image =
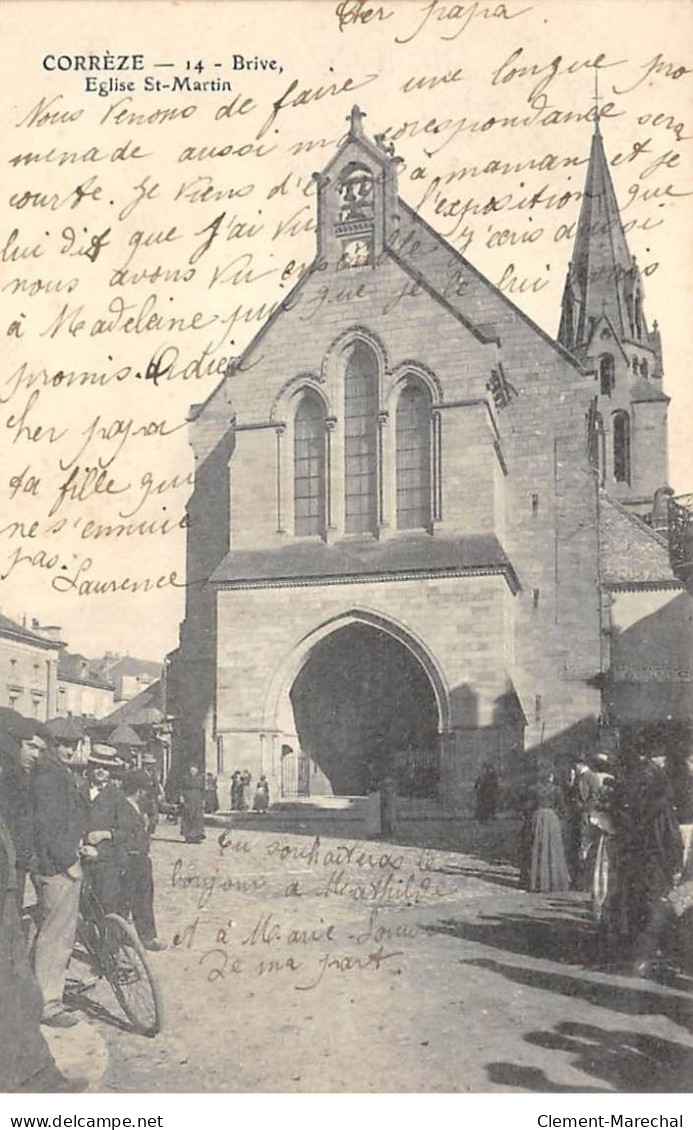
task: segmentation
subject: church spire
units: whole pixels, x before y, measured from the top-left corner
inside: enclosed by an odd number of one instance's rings
[[[583,198],[578,222],[573,256],[565,286],[558,340],[570,350],[579,353],[587,346],[597,323],[606,315],[620,341],[643,341],[648,339],[642,309],[642,290],[638,268],[628,248],[599,127],[599,116],[597,108]]]

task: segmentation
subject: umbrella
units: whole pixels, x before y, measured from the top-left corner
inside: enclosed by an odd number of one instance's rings
[[[11,708],[7,707],[0,707],[0,740],[7,739],[8,735],[21,734],[23,725],[25,726],[27,720],[18,712]],[[14,740],[9,744],[14,747]]]
[[[81,740],[84,735],[84,728],[77,720],[71,717],[56,717],[46,722],[46,727],[52,736],[57,739],[69,742],[76,742]]]
[[[17,711],[9,707],[0,707],[0,729],[12,731],[13,725],[21,725],[25,722],[25,718]]]
[[[12,708],[6,707],[0,707],[0,739],[10,737],[16,741],[30,738],[37,735],[45,739],[48,737],[44,724],[32,718],[27,718]]]
[[[137,734],[131,726],[123,724],[117,727],[111,734],[107,742],[113,746],[122,746],[135,747],[142,746],[146,744]]]

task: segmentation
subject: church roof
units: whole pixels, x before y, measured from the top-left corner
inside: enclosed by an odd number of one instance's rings
[[[649,380],[640,378],[632,384],[630,400],[634,402],[660,401],[668,403],[670,399],[663,391],[660,387]]]
[[[344,583],[371,577],[377,580],[396,576],[401,579],[430,575],[441,576],[502,574],[515,592],[519,587],[514,571],[495,535],[455,536],[431,536],[423,532],[381,541],[362,538],[346,538],[329,545],[321,540],[296,542],[265,550],[232,550],[211,577],[211,583],[223,588],[276,586],[306,583]]]
[[[397,261],[406,264],[410,271],[421,276],[428,288],[442,297],[468,325],[473,326],[476,336],[482,340],[504,343],[504,336],[530,335],[534,342],[539,338],[573,367],[582,372],[582,368],[574,355],[537,325],[531,318],[455,249],[400,197],[398,203],[401,223],[393,246],[388,249]]]
[[[601,582],[608,588],[622,589],[655,588],[684,588],[671,567],[667,540],[605,492],[600,490],[599,507],[600,560]]]

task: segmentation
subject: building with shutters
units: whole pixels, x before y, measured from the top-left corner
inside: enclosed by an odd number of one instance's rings
[[[26,618],[20,623],[4,615],[0,615],[0,705],[8,707],[27,717],[35,718],[42,722],[56,715],[59,689],[59,659],[65,645],[61,637],[61,629],[56,626],[42,627],[36,619],[32,620],[30,629],[26,624]]]
[[[648,521],[657,492],[667,486],[666,419],[660,336],[645,320],[642,280],[626,243],[599,130],[595,133],[557,339],[552,339],[439,235],[397,194],[397,156],[365,134],[361,111],[354,107],[348,138],[317,178],[317,258],[204,404],[194,406],[189,419],[196,478],[189,508],[187,605],[178,647],[167,664],[167,712],[174,717],[174,758],[197,761],[226,781],[234,768],[268,776],[272,799],[319,793],[355,796],[376,790],[385,776],[395,777],[400,795],[432,798],[448,809],[464,811],[481,764],[491,760],[508,776],[531,752],[564,757],[585,741],[593,747],[644,707],[643,682],[660,688],[668,671],[653,675],[639,642],[627,634],[650,615],[661,618],[672,600],[691,601],[670,569],[666,541]],[[690,658],[674,659],[684,712],[690,708]]]

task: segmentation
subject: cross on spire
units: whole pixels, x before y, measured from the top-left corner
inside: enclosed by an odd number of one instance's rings
[[[595,129],[598,134],[600,132],[599,123],[599,68],[595,64],[594,73],[594,93],[595,115]]]
[[[350,122],[350,136],[355,137],[363,137],[363,130],[362,121],[367,115],[361,111],[358,105],[354,105],[346,120]]]

